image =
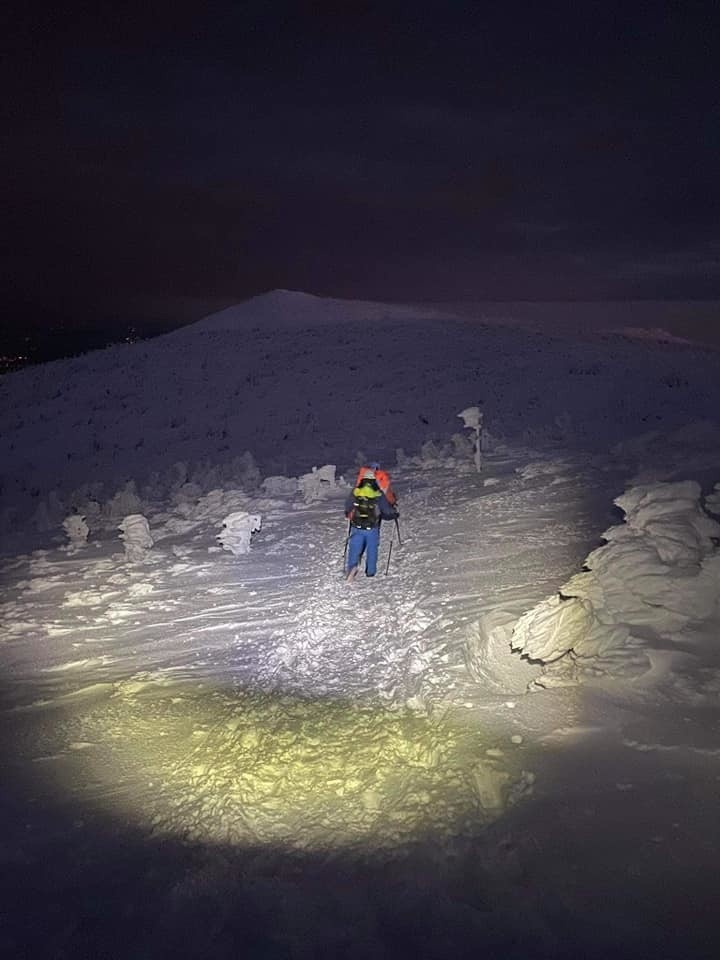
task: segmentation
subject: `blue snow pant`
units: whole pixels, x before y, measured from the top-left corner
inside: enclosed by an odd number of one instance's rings
[[[380,525],[370,529],[362,529],[352,526],[349,539],[347,565],[348,572],[359,565],[361,558],[365,553],[365,571],[367,576],[374,576],[376,572],[379,544]]]

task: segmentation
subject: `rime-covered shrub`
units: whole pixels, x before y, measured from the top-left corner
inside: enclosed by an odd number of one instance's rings
[[[188,482],[188,467],[186,463],[182,461],[178,461],[170,467],[165,476],[165,487],[172,492],[178,489]]]
[[[143,509],[143,504],[138,494],[134,480],[129,480],[122,489],[118,490],[114,496],[103,506],[103,515],[112,519],[138,513]]]
[[[223,477],[221,468],[217,465],[212,464],[206,460],[202,460],[193,466],[190,472],[189,483],[184,485],[182,489],[188,486],[197,488],[199,496],[208,491],[217,488],[221,485]]]
[[[90,530],[95,530],[100,529],[103,525],[102,505],[98,500],[89,498],[81,499],[74,494],[69,499],[71,508],[74,514],[82,515]]]
[[[120,538],[124,543],[126,559],[130,562],[142,562],[153,545],[154,541],[149,528],[149,524],[146,518],[139,514],[133,514],[125,517],[119,525]]]
[[[269,497],[277,497],[281,499],[294,496],[299,491],[299,483],[297,478],[290,478],[283,476],[272,476],[266,478],[262,481],[261,488],[262,493]]]
[[[473,441],[470,435],[466,434],[455,433],[451,437],[451,441],[453,448],[454,455],[458,460],[471,459],[474,452],[474,446]]]
[[[197,482],[187,482],[173,490],[171,497],[171,501],[174,505],[179,506],[190,504],[194,504],[203,494],[203,489]]]
[[[57,491],[53,490],[49,494],[46,500],[41,501],[38,505],[33,517],[33,524],[38,531],[43,532],[57,528],[62,519],[67,513],[67,508]]]
[[[232,480],[247,491],[252,491],[258,488],[262,479],[260,471],[251,452],[247,451],[241,455],[232,459]]]
[[[152,471],[149,476],[141,491],[142,498],[147,501],[162,501],[167,495],[167,486],[158,471]]]
[[[196,521],[209,521],[215,523],[221,522],[222,517],[240,510],[247,504],[249,497],[241,490],[229,490],[217,489],[208,492],[195,503],[185,511],[185,515]]]
[[[434,462],[444,457],[445,451],[442,445],[432,440],[429,440],[422,444],[421,451],[421,460],[424,462]]]
[[[720,483],[716,483],[714,486],[714,490],[712,494],[708,495],[705,499],[705,508],[715,515],[720,515]]]
[[[720,524],[705,513],[699,503],[701,488],[694,480],[674,483],[658,483],[633,487],[613,501],[625,512],[625,523],[603,533],[604,545],[588,554],[582,570],[561,587],[558,594],[543,601],[520,618],[513,632],[512,647],[531,659],[551,664],[569,656],[576,661],[606,656],[624,648],[628,639],[652,636],[670,638],[692,621],[701,622],[720,615],[720,552],[716,546],[720,533]]]
[[[65,518],[62,525],[68,537],[69,542],[66,549],[70,552],[74,552],[82,547],[86,544],[89,533],[89,528],[83,515],[77,514],[72,514]]]
[[[261,529],[261,516],[248,514],[244,511],[237,511],[226,516],[223,522],[221,532],[217,535],[217,539],[223,548],[237,557],[249,553],[252,534]]]
[[[301,476],[298,481],[299,486],[305,503],[310,503],[326,499],[338,490],[335,479],[336,465],[329,464],[320,468],[314,467],[312,472]]]
[[[68,498],[68,502],[72,512],[84,514],[88,520],[92,517],[98,515],[101,511],[101,505],[103,498],[103,490],[104,486],[102,482],[87,482],[72,491]]]

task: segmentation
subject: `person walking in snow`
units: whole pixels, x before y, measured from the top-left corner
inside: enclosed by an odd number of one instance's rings
[[[369,578],[376,574],[380,535],[381,519],[396,521],[400,514],[380,488],[374,470],[365,467],[356,487],[349,493],[345,506],[345,514],[349,522],[346,580],[351,581],[357,575],[362,557],[365,556],[365,573]]]

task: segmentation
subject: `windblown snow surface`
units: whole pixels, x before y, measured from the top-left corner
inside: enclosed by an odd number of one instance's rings
[[[720,770],[720,454],[718,354],[685,344],[561,339],[429,311],[276,292],[147,343],[111,349],[10,374],[0,382],[3,404],[2,799],[0,946],[7,957],[607,957],[716,957]],[[399,531],[384,523],[378,577],[343,582],[344,497],[365,458],[389,466],[401,502]],[[480,474],[457,413],[480,402],[488,429]],[[246,513],[261,526],[235,554],[222,522]]]

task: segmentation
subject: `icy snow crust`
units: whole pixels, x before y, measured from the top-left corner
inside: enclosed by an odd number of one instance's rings
[[[478,396],[465,397],[427,432],[445,397],[407,379],[403,418],[393,420],[394,386],[377,383],[371,424],[389,446],[406,447],[392,473],[401,508],[401,546],[391,525],[384,525],[378,578],[343,583],[344,494],[354,476],[350,438],[334,441],[343,457],[318,456],[319,435],[310,428],[296,446],[305,484],[263,462],[262,443],[275,438],[275,465],[282,459],[280,397],[298,399],[288,344],[328,344],[314,398],[328,395],[335,341],[304,332],[307,313],[261,344],[277,361],[267,367],[267,431],[252,426],[258,444],[233,445],[228,468],[213,463],[217,452],[175,463],[163,429],[144,433],[146,449],[167,454],[151,483],[122,465],[97,488],[92,454],[80,462],[86,509],[64,528],[68,504],[46,502],[47,531],[22,527],[26,544],[4,562],[0,694],[5,837],[0,847],[8,883],[0,945],[8,955],[466,957],[480,954],[508,957],[713,956],[719,947],[714,916],[720,770],[718,582],[704,579],[701,595],[676,592],[706,572],[717,575],[720,446],[713,421],[682,422],[684,397],[639,437],[607,430],[615,446],[577,452],[575,427],[592,392],[572,390],[574,405],[556,407],[568,345],[518,337],[515,343],[559,378],[544,400],[560,422],[537,420],[533,446],[492,434],[479,475],[455,414]],[[577,647],[548,644],[530,660],[511,650],[521,624],[550,597],[567,604],[573,594],[619,634],[585,656],[586,667],[554,686],[547,678]],[[453,375],[466,376],[443,325],[435,336],[436,368],[417,329],[405,322],[407,366],[460,393]],[[174,346],[147,389],[185,373],[193,349],[191,328],[172,335]],[[657,374],[671,355],[650,353],[634,367],[632,402],[657,397]],[[261,518],[246,551],[228,552],[217,541],[226,517]],[[342,391],[329,406],[344,428],[356,410],[353,391]],[[105,353],[85,357],[87,390],[97,384]],[[127,557],[118,525],[140,532],[141,549]],[[540,371],[510,374],[506,362],[504,398]],[[527,415],[521,388],[503,423]],[[543,645],[543,633],[526,630],[528,642]],[[639,411],[628,409],[620,426],[630,427]],[[159,412],[149,400],[144,425]]]

